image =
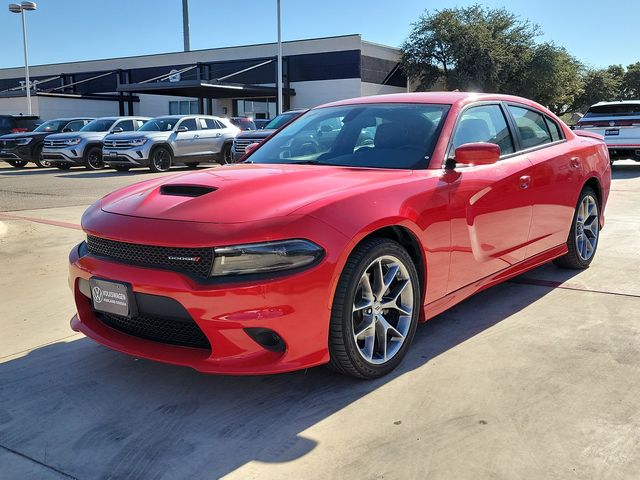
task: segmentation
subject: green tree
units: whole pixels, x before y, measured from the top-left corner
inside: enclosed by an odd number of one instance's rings
[[[402,53],[401,62],[406,73],[420,84],[418,88],[425,91],[441,81],[447,89],[458,89],[492,91],[507,91],[520,82],[533,53],[538,27],[525,20],[520,19],[503,8],[495,9],[485,8],[477,4],[469,7],[446,9],[424,14],[413,26],[411,34],[401,47]]]
[[[522,96],[533,99],[546,106],[558,115],[562,115],[570,111],[576,99],[583,91],[584,85],[582,77],[583,65],[563,48],[550,43],[543,43],[535,46],[520,84],[514,87],[514,92]]]
[[[631,99],[636,100],[640,99],[640,62],[637,62],[628,66],[622,80],[621,86],[622,96],[626,99]]]
[[[581,93],[576,96],[572,109],[574,111],[585,111],[589,106],[602,101],[609,101],[620,100],[621,96],[621,86],[623,78],[620,71],[625,72],[620,65],[614,65],[604,69],[595,69],[587,70],[583,77],[583,89]]]

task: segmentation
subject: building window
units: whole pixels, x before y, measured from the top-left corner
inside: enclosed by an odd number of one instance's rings
[[[169,101],[169,114],[172,115],[196,114],[200,114],[198,107],[198,101]]]

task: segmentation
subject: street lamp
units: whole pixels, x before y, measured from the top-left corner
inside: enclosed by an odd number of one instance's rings
[[[32,116],[31,98],[30,93],[31,85],[29,75],[28,58],[27,43],[26,24],[25,11],[35,11],[37,7],[36,2],[24,1],[19,4],[9,4],[9,11],[13,13],[18,13],[22,15],[23,41],[25,64],[25,83],[28,107],[28,114]]]

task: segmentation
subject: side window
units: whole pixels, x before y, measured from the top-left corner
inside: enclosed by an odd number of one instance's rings
[[[201,128],[206,129],[219,129],[221,128],[219,124],[216,120],[208,118],[199,118],[200,122]]]
[[[135,120],[135,124],[136,130],[143,126],[146,122],[143,120]]]
[[[179,127],[185,127],[190,131],[198,130],[197,124],[196,123],[196,119],[192,118],[189,118],[184,120],[180,123]]]
[[[79,131],[86,123],[85,121],[81,120],[77,121],[73,121],[68,123],[64,128],[66,131],[73,132]]]
[[[553,142],[563,139],[563,136],[560,128],[555,121],[547,117],[545,117],[551,136]]]
[[[529,109],[509,105],[508,108],[513,116],[517,126],[522,144],[522,148],[526,149],[549,143],[552,141],[547,124],[542,114]]]
[[[460,118],[453,138],[452,145],[454,149],[466,143],[483,142],[496,144],[501,147],[501,155],[506,155],[515,152],[514,143],[505,118],[503,113],[499,105],[480,105],[482,106],[472,107],[464,111]]]
[[[112,128],[116,129],[119,128],[123,130],[121,131],[127,132],[134,131],[134,127],[133,120],[124,120],[119,122]]]

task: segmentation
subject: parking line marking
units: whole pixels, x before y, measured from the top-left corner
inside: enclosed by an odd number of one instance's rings
[[[73,223],[53,220],[33,217],[28,217],[24,216],[14,215],[4,212],[0,212],[0,219],[9,220],[20,220],[27,221],[66,228],[78,230],[82,230],[81,226]]]
[[[514,278],[507,281],[518,284],[539,286],[546,287],[564,289],[592,293],[620,296],[636,298],[640,298],[640,294],[628,293],[593,289],[587,288],[573,284],[558,281],[529,278]]]

